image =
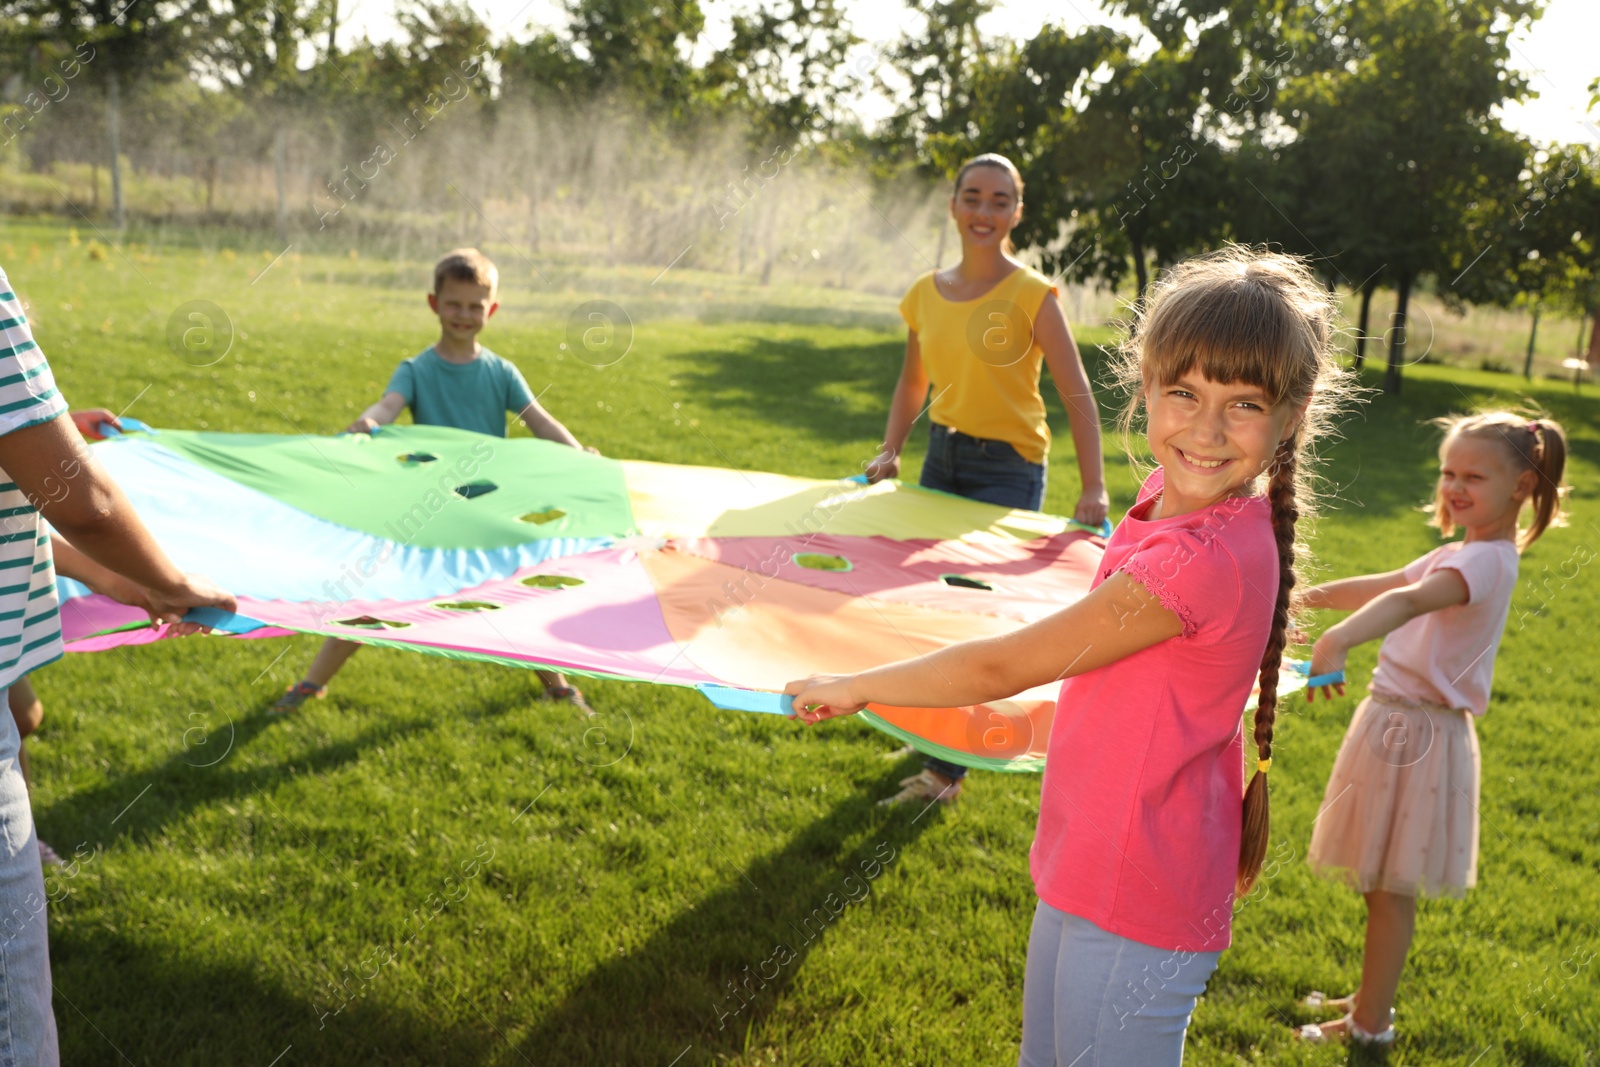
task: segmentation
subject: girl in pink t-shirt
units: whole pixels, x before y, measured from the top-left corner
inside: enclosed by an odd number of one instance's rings
[[[1001,637],[975,641],[854,676],[812,678],[788,685],[799,717],[809,723],[875,704],[922,707],[972,706],[1064,678],[1051,734],[1031,866],[1038,894],[1025,974],[1021,1063],[1161,1067],[1180,1063],[1189,1016],[1229,939],[1232,901],[1258,874],[1267,843],[1267,771],[1294,569],[1296,519],[1311,503],[1303,483],[1309,449],[1345,392],[1344,376],[1330,355],[1332,309],[1325,289],[1297,259],[1235,247],[1176,266],[1150,291],[1119,365],[1130,396],[1124,427],[1142,410],[1148,446],[1159,466],[1110,540],[1089,595],[1051,617]],[[1252,727],[1257,774],[1245,790],[1242,715],[1257,680],[1261,693]]]
[[[1325,632],[1315,644],[1312,675],[1343,671],[1348,649],[1381,637],[1378,667],[1341,746],[1313,832],[1308,858],[1316,871],[1346,881],[1364,894],[1368,909],[1365,960],[1358,993],[1331,1001],[1314,992],[1306,1003],[1345,1011],[1343,1019],[1300,1027],[1301,1038],[1318,1043],[1337,1036],[1371,1044],[1393,1043],[1392,1005],[1414,929],[1416,895],[1423,892],[1461,897],[1475,882],[1478,842],[1479,751],[1472,719],[1486,711],[1495,659],[1517,577],[1519,554],[1560,518],[1566,443],[1562,428],[1552,420],[1502,412],[1439,419],[1445,431],[1433,521],[1447,537],[1460,526],[1466,537],[1438,547],[1401,570],[1331,582],[1306,592],[1304,606],[1355,612]],[[1532,504],[1532,525],[1519,531],[1519,515]]]

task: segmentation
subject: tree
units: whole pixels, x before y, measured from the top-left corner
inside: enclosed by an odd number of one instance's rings
[[[298,67],[301,44],[309,41],[324,16],[319,3],[293,0],[235,0],[218,18],[218,31],[212,39],[206,55],[212,72],[232,87],[269,123],[276,196],[276,223],[279,241],[288,244],[288,141],[291,122],[305,110],[310,94],[310,78]]]
[[[85,65],[100,75],[106,91],[106,144],[112,183],[114,221],[119,230],[127,224],[121,163],[122,147],[123,90],[130,84],[150,79],[168,79],[185,75],[187,62],[207,36],[207,0],[145,0],[136,4],[130,0],[0,0],[0,19],[11,21],[27,39],[73,50],[88,44],[92,58]]]
[[[968,134],[971,129],[973,94],[989,62],[976,22],[995,7],[994,0],[931,0],[914,8],[922,17],[921,27],[907,32],[885,55],[890,70],[907,84],[899,85],[880,74],[875,78],[880,88],[903,100],[902,106],[889,118],[881,135],[885,143],[916,155],[938,138]],[[927,171],[948,178],[948,160],[923,156],[921,162]]]
[[[1247,2],[1220,5],[1126,1],[1114,10],[1139,18],[1157,46],[1153,54],[1129,36],[1098,26],[1074,33],[1048,25],[1025,44],[1002,52],[976,69],[962,124],[930,135],[929,154],[950,159],[988,147],[1011,153],[1026,170],[1045,179],[1032,186],[1018,239],[1038,250],[1045,268],[1076,280],[1098,279],[1116,286],[1130,272],[1142,297],[1152,270],[1218,242],[1229,232],[1230,200],[1237,195],[1233,145],[1268,110],[1281,65],[1295,50],[1283,47],[1284,21]]]
[[[585,97],[609,96],[652,114],[687,120],[694,108],[699,79],[688,55],[704,30],[705,19],[698,0],[568,0],[569,30],[574,48],[585,60]]]
[[[1384,389],[1399,392],[1406,356],[1409,298],[1421,278],[1440,275],[1459,257],[1463,219],[1516,183],[1525,159],[1525,145],[1499,127],[1491,108],[1526,91],[1521,77],[1509,69],[1509,35],[1538,11],[1534,0],[1342,0],[1327,8],[1323,17],[1339,27],[1334,42],[1337,62],[1323,64],[1290,82],[1282,105],[1296,134],[1302,168],[1322,175],[1321,187],[1331,191],[1329,207],[1349,222],[1341,235],[1336,219],[1327,228],[1325,254],[1336,260],[1345,256],[1362,269],[1379,258],[1397,293]]]
[[[1553,150],[1534,176],[1534,193],[1528,198],[1518,222],[1529,235],[1530,257],[1539,269],[1532,273],[1541,297],[1600,327],[1600,152],[1591,146],[1573,146]],[[1591,328],[1585,359],[1592,369],[1600,365],[1600,329]]]

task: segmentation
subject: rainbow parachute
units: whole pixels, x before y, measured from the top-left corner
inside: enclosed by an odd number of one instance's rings
[[[1104,541],[1058,517],[1000,507],[896,483],[864,484],[720,469],[612,460],[536,439],[502,439],[437,427],[390,426],[373,436],[297,437],[168,431],[129,434],[95,445],[95,452],[179,567],[206,574],[239,597],[239,614],[262,623],[244,636],[313,633],[467,659],[664,684],[770,691],[806,674],[854,672],[976,637],[1004,633],[1062,608],[1087,592]],[[1041,769],[1056,695],[1054,684],[986,705],[948,710],[871,706],[862,719],[924,751],[973,767],[1019,771]],[[62,579],[62,617],[69,650],[87,651],[156,638],[141,614]]]

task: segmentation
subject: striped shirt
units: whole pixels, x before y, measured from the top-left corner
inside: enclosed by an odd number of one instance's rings
[[[0,690],[26,674],[60,657],[63,651],[55,577],[48,534],[38,511],[5,471],[0,468]],[[55,384],[45,357],[33,339],[22,308],[4,272],[0,268],[0,436],[57,418],[68,409]]]

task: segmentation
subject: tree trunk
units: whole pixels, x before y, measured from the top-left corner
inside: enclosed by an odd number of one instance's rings
[[[1542,305],[1536,302],[1533,307],[1532,314],[1532,321],[1525,359],[1524,374],[1526,379],[1531,380],[1537,332]]]
[[[1136,240],[1132,242],[1132,254],[1136,280],[1136,303],[1141,306],[1149,282],[1144,249],[1141,241]]]
[[[120,76],[115,65],[108,65],[107,78],[107,125],[114,221],[117,230],[125,229],[126,223],[125,204],[120,165]]]
[[[1600,363],[1600,329],[1591,329],[1586,359],[1591,371]],[[1597,308],[1592,314],[1594,326],[1600,327],[1600,308]]]
[[[608,195],[604,201],[606,214],[606,265],[610,267],[616,264],[616,231],[617,211],[613,205],[612,198]]]
[[[1364,364],[1364,351],[1369,323],[1369,315],[1371,299],[1376,286],[1376,281],[1369,281],[1362,291],[1354,363],[1355,369],[1360,370]]]
[[[219,162],[216,156],[208,157],[206,168],[206,213],[208,217],[212,214],[214,207],[214,197],[219,167]]]
[[[840,260],[837,282],[838,288],[842,289],[846,288],[848,270],[852,264],[854,251],[854,227],[846,226],[844,230],[844,246],[839,256]]]
[[[277,207],[276,214],[279,244],[288,244],[287,160],[287,130],[280,118],[274,134],[273,157]]]
[[[326,50],[328,60],[336,58],[336,38],[339,15],[339,0],[332,0],[330,7],[329,25]]]
[[[541,192],[539,183],[536,178],[529,193],[528,236],[531,256],[540,254],[542,236],[539,215],[539,201]]]
[[[737,273],[742,276],[746,272],[750,237],[750,225],[749,212],[741,211],[739,215],[740,220],[737,244]]]
[[[772,198],[763,198],[762,205],[756,209],[759,213],[756,223],[762,249],[763,260],[759,283],[763,287],[770,285],[774,265],[781,250],[777,246],[775,236],[775,223],[771,215],[771,209],[767,206]]]
[[[1389,357],[1383,387],[1385,393],[1397,394],[1401,391],[1402,371],[1405,359],[1408,302],[1413,278],[1408,274],[1402,274],[1397,281],[1397,304],[1392,320],[1389,348]]]

